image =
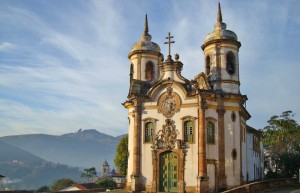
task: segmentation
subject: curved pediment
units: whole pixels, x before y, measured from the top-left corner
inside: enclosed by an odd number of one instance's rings
[[[194,89],[209,90],[211,89],[210,84],[209,86],[207,75],[205,73],[201,72],[201,73],[194,77],[194,81],[193,85]]]

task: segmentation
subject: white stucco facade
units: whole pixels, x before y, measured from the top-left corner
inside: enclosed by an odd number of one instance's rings
[[[226,24],[222,22],[221,10],[219,6],[218,19],[213,32],[208,35],[202,47],[205,58],[204,64],[206,71],[197,73],[193,80],[188,80],[181,75],[183,64],[179,59],[179,55],[163,57],[157,44],[151,41],[151,36],[148,32],[148,22],[146,17],[144,33],[141,38],[132,48],[128,56],[131,65],[129,94],[127,101],[122,104],[128,109],[129,128],[129,150],[127,184],[127,188],[133,191],[164,192],[216,192],[238,186],[262,178],[263,168],[262,146],[259,132],[245,123],[251,117],[244,105],[248,96],[240,94],[239,60],[238,53],[241,45],[235,33],[226,29]],[[146,67],[149,62],[153,64],[152,68]],[[169,43],[171,43],[171,37],[169,33]]]

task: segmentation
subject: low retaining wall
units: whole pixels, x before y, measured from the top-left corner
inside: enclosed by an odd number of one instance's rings
[[[288,188],[299,187],[299,183],[291,179],[278,179],[276,180],[271,180],[256,182],[248,184],[241,186],[228,190],[221,192],[224,193],[262,193],[279,190],[281,189]]]
[[[106,188],[99,188],[95,189],[81,190],[72,191],[60,192],[58,191],[54,192],[50,192],[53,193],[89,193],[104,192],[106,191]],[[34,191],[19,190],[3,191],[0,190],[0,193],[34,193]]]

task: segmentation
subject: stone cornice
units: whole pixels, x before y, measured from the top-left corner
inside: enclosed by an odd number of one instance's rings
[[[226,43],[230,43],[235,45],[239,48],[238,49],[241,47],[241,43],[239,41],[231,39],[214,39],[212,40],[211,40],[205,43],[201,46],[201,47],[204,52],[205,47],[207,47],[207,46],[212,44],[223,43],[223,42]]]

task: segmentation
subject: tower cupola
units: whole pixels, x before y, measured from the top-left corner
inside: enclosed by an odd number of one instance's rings
[[[204,52],[204,62],[205,72],[208,77],[209,83],[213,89],[213,90],[225,92],[225,93],[240,94],[240,90],[239,71],[239,64],[238,55],[239,49],[241,45],[236,34],[232,31],[226,29],[226,25],[223,21],[221,9],[220,2],[218,4],[217,21],[214,26],[214,30],[206,36],[205,40],[203,45],[201,46]]]
[[[152,40],[152,36],[149,33],[148,23],[147,14],[145,17],[144,29],[144,33],[141,36],[141,37],[140,41],[137,42],[133,45],[129,54],[129,58],[130,56],[130,55],[137,51],[149,51],[160,52],[160,48],[158,44],[154,42],[150,41]]]
[[[221,8],[220,4],[219,2],[218,7],[217,21],[214,25],[214,30],[206,36],[205,40],[205,44],[210,42],[211,41],[220,39],[224,39],[233,40],[237,41],[237,35],[232,31],[226,29],[227,25],[224,23],[223,22]]]
[[[161,54],[159,45],[156,43],[151,41],[152,37],[149,33],[147,14],[145,17],[144,30],[143,34],[141,35],[141,39],[133,45],[128,56],[130,60],[131,64],[130,69],[130,80],[134,79],[143,81],[152,82],[156,80],[158,78],[159,74],[158,64],[159,64]]]

